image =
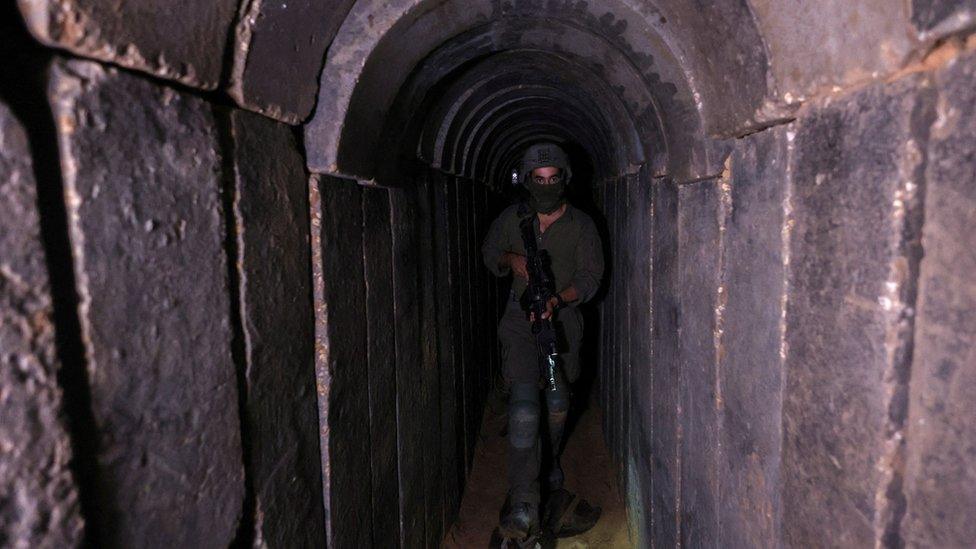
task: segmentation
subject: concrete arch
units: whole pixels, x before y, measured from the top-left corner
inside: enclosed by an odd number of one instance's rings
[[[468,150],[459,148],[459,143],[468,143],[480,128],[494,123],[495,119],[513,117],[512,110],[525,110],[530,103],[540,108],[546,104],[552,111],[565,110],[579,119],[577,128],[568,128],[582,139],[588,138],[600,147],[591,147],[591,157],[597,148],[604,149],[602,164],[608,172],[618,173],[626,171],[632,166],[643,163],[645,156],[633,119],[617,95],[582,67],[552,54],[534,51],[521,51],[493,56],[474,67],[447,90],[435,109],[427,115],[418,150],[435,167],[461,175],[460,167]],[[565,63],[564,69],[552,70],[553,64],[539,62],[538,57],[553,58],[551,63]]]
[[[659,175],[700,173],[708,163],[706,134],[725,135],[747,126],[765,91],[765,72],[764,50],[746,2],[732,0],[697,9],[620,0],[589,2],[521,2],[516,6],[498,1],[444,2],[405,0],[376,6],[374,2],[358,2],[349,13],[329,51],[321,77],[317,111],[305,129],[310,170],[359,179],[374,179],[377,171],[372,152],[380,141],[387,114],[414,73],[430,67],[427,83],[414,80],[415,91],[424,92],[444,77],[482,58],[515,49],[531,49],[554,52],[577,61],[600,78],[628,108],[641,135],[665,134],[672,149],[681,151],[654,170]],[[727,99],[720,91],[734,83],[739,93]],[[721,54],[708,49],[710,44],[722,44]],[[724,63],[718,58],[731,56],[734,62]],[[426,58],[437,55],[437,62],[425,62]]]

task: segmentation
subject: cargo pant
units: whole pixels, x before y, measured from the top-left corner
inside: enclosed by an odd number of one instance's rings
[[[578,378],[580,372],[579,351],[583,330],[582,314],[574,307],[567,307],[556,311],[554,324],[559,338],[560,366],[556,391],[546,391],[536,343],[525,313],[516,301],[510,299],[498,327],[504,377],[510,385],[508,442],[509,452],[508,470],[509,492],[512,503],[524,502],[538,505],[540,500],[540,475],[542,452],[540,441],[541,395],[545,395],[550,448],[554,458],[558,456],[562,441],[562,435],[569,408],[570,384]]]

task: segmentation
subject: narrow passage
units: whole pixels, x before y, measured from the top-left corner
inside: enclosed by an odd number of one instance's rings
[[[625,505],[615,481],[615,471],[603,439],[601,410],[594,404],[596,397],[591,395],[574,425],[570,423],[562,463],[566,477],[566,488],[603,509],[601,518],[594,528],[578,536],[559,540],[558,548],[621,548],[634,546],[629,539]],[[447,532],[443,545],[446,549],[487,547],[492,531],[498,525],[498,512],[504,501],[507,487],[506,478],[506,440],[502,435],[506,420],[504,404],[493,399],[486,407],[469,478],[465,490],[457,522]]]

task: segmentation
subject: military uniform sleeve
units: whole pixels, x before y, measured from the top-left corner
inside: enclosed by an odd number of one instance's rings
[[[500,277],[507,276],[510,272],[510,268],[499,266],[499,261],[503,253],[509,250],[505,229],[505,219],[509,212],[506,210],[493,221],[483,243],[482,248],[483,260],[486,266],[495,276]]]
[[[602,244],[594,223],[587,217],[580,227],[580,234],[576,249],[576,267],[573,277],[572,282],[577,291],[580,302],[585,302],[593,298],[600,286],[604,270],[604,260]]]

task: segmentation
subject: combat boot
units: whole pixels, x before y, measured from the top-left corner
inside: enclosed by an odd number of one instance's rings
[[[518,502],[509,506],[501,515],[499,530],[503,538],[514,540],[522,540],[535,533],[538,529],[538,507],[534,504],[523,502]]]

